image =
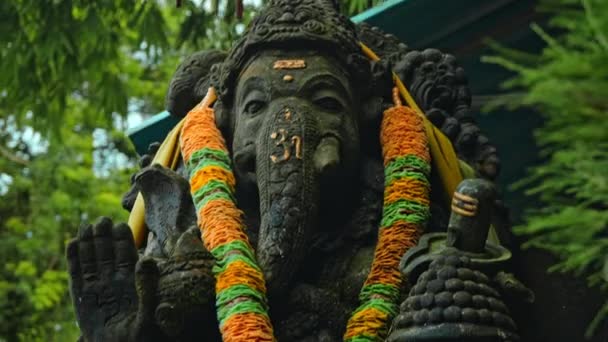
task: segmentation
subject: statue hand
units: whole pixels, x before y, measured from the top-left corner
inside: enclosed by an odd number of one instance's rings
[[[212,271],[215,264],[215,258],[204,247],[200,237],[200,230],[194,226],[181,234],[177,240],[169,257],[161,260],[157,264],[160,271],[160,277],[157,288],[157,306],[155,312],[155,320],[162,333],[171,340],[188,341],[221,341],[216,317],[215,298],[215,278]]]
[[[125,223],[114,226],[110,219],[102,218],[97,224],[82,227],[78,236],[67,245],[68,268],[71,280],[70,287],[77,318],[82,334],[82,341],[156,341],[162,338],[154,324],[154,311],[156,307],[156,286],[159,274],[155,261],[151,259],[143,259],[138,262],[138,256],[129,227]]]

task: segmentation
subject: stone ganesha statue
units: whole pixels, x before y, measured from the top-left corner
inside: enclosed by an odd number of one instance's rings
[[[500,170],[496,150],[480,132],[469,113],[470,95],[462,69],[457,66],[453,57],[435,50],[411,51],[394,37],[365,25],[357,27],[339,13],[336,2],[326,0],[270,0],[230,52],[204,51],[187,58],[175,73],[167,97],[168,111],[184,119],[160,147],[156,143],[142,159],[142,169],[133,179],[133,186],[122,203],[136,217],[145,202],[145,229],[136,219],[116,226],[107,218],[83,228],[67,249],[72,294],[83,341],[384,341],[518,341],[516,328],[502,299],[503,293],[526,293],[524,287],[503,270],[511,253],[497,242],[485,244],[489,231],[508,236],[508,220],[491,182]],[[455,189],[463,175],[486,180],[470,180]]]

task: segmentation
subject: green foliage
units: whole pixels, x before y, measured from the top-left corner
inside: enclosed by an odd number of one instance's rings
[[[132,168],[113,169],[105,178],[96,174],[92,133],[95,128],[82,126],[76,132],[72,127],[82,120],[82,115],[68,108],[65,118],[66,124],[61,130],[64,145],[50,144],[29,128],[17,130],[13,117],[0,120],[0,140],[4,157],[11,154],[12,158],[0,158],[0,170],[4,180],[0,185],[0,340],[13,341],[23,341],[76,340],[78,336],[67,288],[67,276],[63,254],[66,242],[75,235],[80,225],[98,216],[110,216],[121,221],[126,220],[126,212],[120,208],[120,194],[126,187]],[[34,117],[24,120],[24,124],[30,127]],[[113,143],[105,147],[113,149]]]
[[[510,106],[531,106],[537,108],[545,120],[544,125],[535,134],[546,162],[532,169],[528,178],[517,185],[527,188],[527,193],[540,199],[543,208],[527,214],[525,225],[516,228],[517,233],[529,236],[524,247],[537,247],[554,253],[561,260],[549,271],[570,272],[587,278],[590,286],[598,286],[608,292],[608,275],[606,271],[608,251],[608,132],[608,50],[608,2],[600,0],[554,0],[542,2],[541,9],[551,13],[550,27],[559,34],[551,35],[536,25],[532,27],[545,41],[547,45],[539,56],[499,47],[500,56],[485,58],[489,62],[495,63],[515,72],[516,76],[504,84],[506,88],[523,90],[524,95],[515,99],[510,97]],[[588,329],[587,336],[591,336],[594,330],[604,318],[608,317],[608,301]]]
[[[59,123],[63,120],[68,100],[73,96],[78,96],[91,104],[90,108],[95,108],[93,120],[99,120],[113,112],[126,113],[128,99],[123,75],[129,72],[122,61],[132,52],[118,47],[144,39],[144,35],[135,35],[133,26],[145,31],[148,15],[137,16],[141,9],[154,7],[141,2],[125,1],[106,1],[102,2],[72,1],[11,0],[0,2],[0,13],[2,13],[0,43],[3,48],[0,52],[0,68],[4,71],[0,80],[0,88],[6,92],[1,99],[3,109],[20,120],[29,112],[37,113],[40,119],[35,121],[35,128],[42,128],[49,125],[58,133]],[[148,35],[151,41],[158,43],[158,35]],[[154,11],[145,10],[146,14],[154,15]]]

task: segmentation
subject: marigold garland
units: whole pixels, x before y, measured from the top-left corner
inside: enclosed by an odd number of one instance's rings
[[[242,213],[237,207],[234,200],[235,180],[230,164],[230,160],[224,139],[215,124],[214,112],[211,106],[216,97],[212,87],[204,100],[187,115],[181,134],[181,150],[189,172],[191,192],[198,213],[198,223],[205,246],[215,256],[216,264],[213,270],[216,280],[216,299],[217,313],[223,340],[227,342],[264,341],[274,341],[273,329],[267,311],[266,287],[263,275],[255,259],[253,249],[248,240],[242,218]]]
[[[402,277],[398,267],[401,258],[406,251],[417,243],[419,235],[430,216],[429,202],[430,182],[430,152],[422,118],[412,109],[401,104],[397,88],[393,94],[395,105],[384,112],[381,130],[381,141],[385,170],[385,185],[383,214],[381,220],[375,254],[370,273],[359,295],[361,304],[354,312],[348,322],[344,340],[349,342],[370,341],[383,341],[386,337],[390,322],[397,312]]]

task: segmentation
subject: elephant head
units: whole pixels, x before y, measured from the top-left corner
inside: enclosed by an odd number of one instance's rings
[[[218,89],[219,98],[215,106],[216,120],[231,150],[237,183],[237,199],[247,216],[252,239],[257,245],[257,258],[266,278],[271,297],[285,289],[301,263],[315,234],[342,226],[353,211],[353,206],[358,197],[358,178],[361,161],[367,150],[378,150],[377,145],[382,99],[374,94],[390,95],[390,78],[385,68],[368,61],[361,52],[354,27],[348,19],[339,14],[332,1],[302,0],[295,6],[292,1],[275,0],[260,13],[243,37],[234,47],[223,62],[214,67],[211,83]]]

